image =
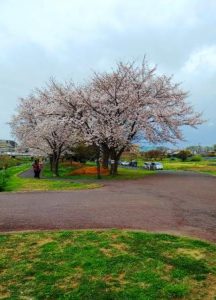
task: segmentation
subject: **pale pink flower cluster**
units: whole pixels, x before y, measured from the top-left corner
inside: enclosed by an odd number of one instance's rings
[[[182,137],[181,128],[186,125],[195,126],[202,123],[200,114],[195,113],[193,109],[186,100],[188,94],[181,89],[180,85],[173,83],[172,77],[156,74],[156,68],[150,68],[144,59],[142,64],[119,62],[114,70],[108,73],[94,73],[90,81],[82,86],[76,86],[71,82],[63,84],[50,80],[49,84],[43,89],[38,89],[31,95],[20,102],[17,113],[11,122],[13,131],[17,138],[28,147],[40,150],[48,154],[52,154],[57,150],[59,157],[65,149],[80,140],[98,146],[102,153],[106,152],[111,159],[117,162],[125,148],[138,136],[147,141],[155,143],[160,142],[174,142]]]

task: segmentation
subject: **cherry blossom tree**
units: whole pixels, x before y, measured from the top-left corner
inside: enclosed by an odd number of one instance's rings
[[[119,62],[114,70],[108,73],[94,73],[90,81],[82,86],[75,86],[72,82],[61,84],[51,80],[47,88],[36,91],[34,95],[22,100],[17,115],[12,122],[12,127],[16,136],[27,145],[33,149],[38,147],[47,153],[51,153],[55,163],[55,173],[57,174],[59,156],[66,147],[77,137],[83,142],[95,147],[97,154],[98,170],[100,170],[99,161],[99,156],[102,152],[104,167],[108,167],[108,159],[111,158],[111,168],[110,173],[113,175],[117,174],[118,162],[122,153],[132,142],[136,138],[143,138],[150,143],[165,142],[173,143],[183,138],[181,130],[183,126],[195,126],[202,123],[200,114],[194,112],[193,108],[186,100],[187,94],[178,84],[174,83],[172,77],[157,74],[156,67],[150,68],[145,59],[141,65]]]
[[[11,122],[12,131],[20,143],[31,149],[38,154],[49,155],[50,159],[51,169],[56,177],[59,175],[58,168],[59,170],[59,160],[62,153],[77,140],[77,134],[70,125],[69,120],[61,115],[60,114],[61,109],[53,94],[52,90],[49,85],[46,89],[36,90],[33,95],[21,100],[18,106],[17,113],[13,118]]]
[[[95,131],[96,129],[93,125],[92,120],[91,111],[88,105],[87,106],[80,93],[82,90],[83,92],[83,87],[76,87],[72,82],[64,83],[66,84],[61,84],[53,80],[51,80],[50,84],[53,94],[59,105],[61,109],[54,113],[59,117],[60,116],[69,120],[71,125],[78,134],[79,140],[83,143],[88,146],[92,146],[96,155],[97,171],[97,176],[99,180],[101,178],[100,171],[100,156],[101,152],[100,145],[98,142]]]
[[[141,66],[131,63],[126,63],[119,62],[116,69],[109,73],[94,73],[93,77],[89,84],[83,87],[76,89],[77,96],[76,97],[83,106],[82,112],[83,126],[87,139],[91,140],[100,147],[104,154],[104,158],[111,157],[111,175],[117,174],[118,161],[125,148],[129,146],[133,139],[138,136],[152,143],[163,142],[169,142],[173,143],[177,140],[183,139],[181,128],[186,125],[194,127],[202,122],[200,114],[194,112],[193,108],[186,101],[187,93],[181,89],[179,84],[173,83],[172,78],[165,75],[156,75],[156,67],[150,68],[144,60]]]

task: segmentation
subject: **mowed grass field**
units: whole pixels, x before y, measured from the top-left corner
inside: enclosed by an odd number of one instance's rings
[[[212,160],[203,160],[198,162],[188,161],[184,162],[178,161],[170,161],[166,160],[162,161],[163,164],[165,169],[168,170],[181,170],[198,172],[205,173],[213,175],[216,175],[216,159]]]
[[[81,168],[84,166],[95,166],[95,163],[89,162],[86,163],[88,164],[82,164],[81,166],[77,166],[71,165],[69,161],[64,161],[66,162],[61,163],[59,169],[59,174],[61,178],[79,180],[85,179],[89,180],[93,180],[97,178],[97,174],[73,174],[73,171],[77,169]],[[156,173],[153,171],[148,172],[150,171],[144,169],[140,169],[126,168],[119,167],[118,170],[118,176],[102,175],[101,178],[107,180],[115,180],[122,179],[126,180],[129,179],[133,179],[144,178],[142,177]],[[43,171],[43,175],[48,178],[52,178],[53,176],[52,172],[50,170],[49,165],[45,165],[45,167]]]
[[[216,158],[214,158],[210,160],[206,159],[202,159],[201,161],[192,161],[188,160],[183,162],[179,159],[172,160],[170,159],[164,159],[160,161],[163,165],[164,166],[164,170],[183,171],[189,171],[205,173],[212,175],[216,175]],[[147,161],[142,159],[143,158],[138,158],[137,161],[138,163],[138,167],[143,167],[143,163]],[[153,161],[155,160],[150,160]]]
[[[70,231],[0,234],[0,299],[79,299],[144,299],[148,300],[171,299],[198,299],[213,300],[216,296],[216,246],[199,240],[194,240],[162,234],[155,234],[114,230],[107,231]]]
[[[53,181],[53,176],[49,169],[48,165],[44,166],[43,174],[47,179],[40,180],[32,178],[20,178],[18,175],[32,167],[29,163],[18,166],[11,167],[6,170],[5,182],[2,187],[2,176],[4,171],[0,169],[0,191],[38,191],[61,190],[88,189],[101,187],[100,181],[96,181],[96,174],[86,175],[88,174],[74,175],[73,171],[86,165],[77,166],[71,165],[70,161],[66,161],[61,163],[59,168],[60,180],[56,178]],[[164,160],[162,161],[165,170],[172,170],[190,171],[202,173],[206,173],[211,175],[216,176],[216,160],[203,160],[199,162],[188,161],[184,162],[178,161]],[[107,180],[132,180],[155,174],[155,171],[146,170],[142,168],[144,161],[139,159],[138,164],[139,168],[125,168],[119,167],[117,176],[102,175],[102,179]],[[87,162],[86,166],[93,166],[96,164]]]
[[[27,164],[23,165],[9,168],[6,171],[6,176],[5,180],[4,191],[38,191],[61,190],[67,190],[88,189],[97,188],[101,186],[97,183],[88,183],[74,182],[71,180],[58,180],[40,179],[40,180],[32,178],[23,178],[19,177],[19,174],[31,168],[31,164]]]
[[[216,176],[216,159],[210,160],[204,160],[196,162],[192,161],[187,161],[183,162],[179,160],[173,160],[165,159],[161,161],[164,167],[164,170],[181,171],[191,171],[200,173],[204,173]],[[148,175],[155,174],[154,171],[145,170],[143,167],[145,161],[142,159],[137,159],[138,164],[138,168],[123,167],[119,166],[118,171],[118,175],[114,177],[107,175],[102,175],[102,178],[107,180],[111,179],[138,179]],[[89,175],[85,174],[81,175],[73,175],[73,171],[81,167],[85,166],[84,164],[80,166],[72,165],[66,161],[62,163],[61,162],[59,170],[60,177],[69,179],[70,178],[75,180],[86,179],[95,179],[97,175]],[[43,175],[48,178],[52,178],[52,174],[49,169],[49,165],[46,165],[44,170]],[[94,166],[95,164],[91,162],[87,162],[86,166]]]

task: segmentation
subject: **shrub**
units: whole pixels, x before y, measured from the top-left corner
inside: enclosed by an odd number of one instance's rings
[[[11,157],[8,155],[1,155],[0,158],[0,169],[6,169],[10,167],[20,165],[24,160],[24,158],[19,158],[21,159],[17,158]]]
[[[142,157],[146,160],[153,160],[151,159],[158,160],[163,160],[166,156],[165,152],[160,150],[149,150],[151,151],[144,152],[142,153]]]
[[[3,171],[0,171],[0,192],[4,191],[6,186],[6,175],[5,170],[1,170]]]
[[[197,162],[202,161],[202,156],[200,155],[195,155],[191,157],[190,160],[190,161]]]
[[[177,155],[177,157],[183,161],[185,161],[191,156],[191,152],[188,150],[181,150]]]
[[[170,156],[170,161],[178,161],[180,160],[176,157],[172,156],[171,158]]]

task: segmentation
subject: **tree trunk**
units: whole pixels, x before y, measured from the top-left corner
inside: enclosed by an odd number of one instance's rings
[[[97,163],[96,161],[97,165],[97,179],[101,179],[100,165],[100,161],[98,157],[97,159]]]
[[[49,157],[50,171],[53,172],[53,155],[50,154]]]
[[[122,153],[124,151],[125,147],[123,148],[117,153],[115,149],[112,149],[111,154],[111,164],[110,175],[114,176],[118,174],[118,163]]]
[[[53,152],[52,166],[52,170],[53,176],[55,176],[59,177],[59,162],[60,154],[55,151],[56,152]]]
[[[100,146],[99,146],[94,143],[93,142],[93,146],[92,144],[95,153],[96,155],[96,163],[97,175],[97,179],[101,179],[101,168],[100,157],[101,149],[100,151]]]
[[[96,146],[95,145],[96,149],[96,156],[97,154],[96,159],[97,173],[97,179],[101,179],[101,174],[100,159],[100,148]]]
[[[56,159],[55,162],[54,168],[54,172],[55,176],[59,177],[59,159]]]
[[[114,176],[118,174],[118,160],[114,159],[116,160],[111,159],[111,162],[110,175]]]
[[[117,175],[118,165],[118,161],[116,153],[116,150],[114,149],[112,149],[110,155],[111,153],[111,162],[110,175],[114,176]]]
[[[102,167],[108,169],[109,165],[109,159],[110,153],[109,149],[105,146],[102,146]]]

